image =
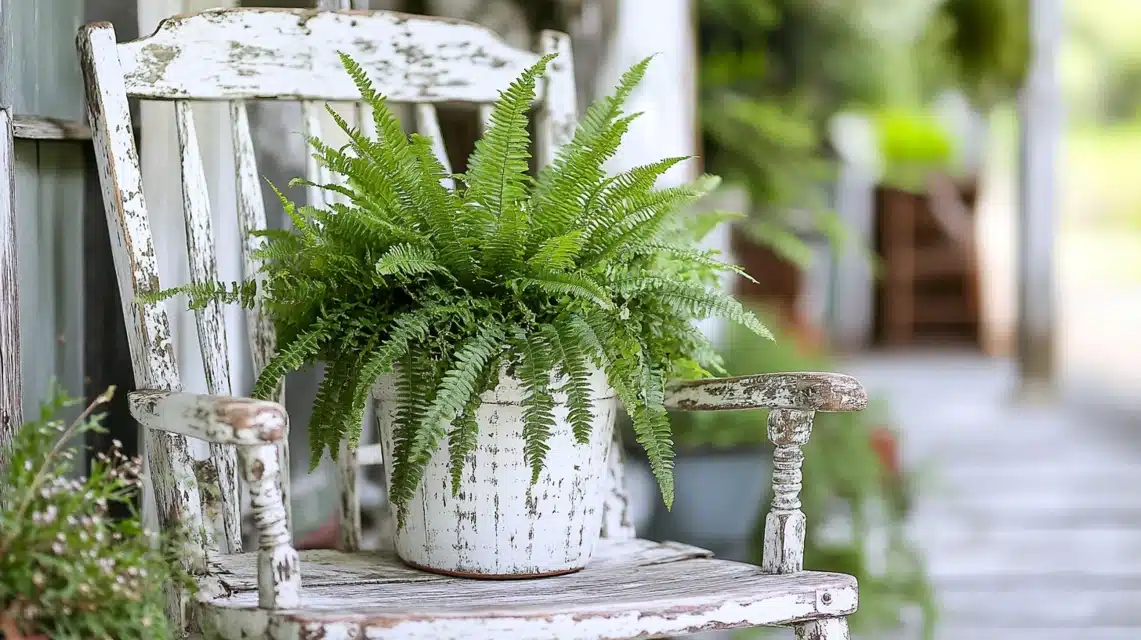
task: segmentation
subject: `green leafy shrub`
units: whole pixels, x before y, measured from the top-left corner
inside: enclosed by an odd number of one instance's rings
[[[718,183],[712,175],[683,186],[655,190],[657,177],[687,158],[669,158],[609,177],[603,168],[637,114],[622,113],[623,102],[644,74],[649,58],[629,69],[614,94],[591,105],[571,141],[533,178],[528,173],[528,113],[535,99],[535,86],[551,57],[543,58],[501,94],[456,190],[440,184],[445,175],[426,137],[405,135],[392,112],[353,59],[342,56],[346,68],[373,109],[378,139],[369,139],[330,110],[351,143],[339,150],[310,139],[320,163],[347,178],[347,185],[316,185],[348,199],[327,209],[299,207],[281,198],[295,228],[262,232],[266,242],[260,250],[266,307],[277,328],[278,352],[258,379],[253,395],[269,398],[284,374],[316,359],[328,362],[327,375],[319,389],[310,428],[314,464],[327,448],[333,456],[342,437],[355,442],[367,396],[377,376],[399,369],[400,392],[390,493],[401,520],[427,463],[445,437],[449,444],[454,491],[478,428],[474,420],[482,392],[494,387],[504,366],[525,385],[525,455],[537,479],[553,422],[552,371],[563,374],[575,434],[584,441],[589,429],[588,367],[600,366],[632,416],[638,442],[645,448],[667,504],[672,502],[672,441],[663,399],[666,380],[706,375],[718,360],[692,319],[720,315],[766,335],[764,326],[733,299],[710,286],[721,271],[738,269],[718,262],[714,253],[696,250],[691,240],[725,216],[687,216],[682,211]],[[147,296],[149,303],[185,291],[193,308],[217,301],[251,304],[257,284],[252,282],[181,287]]]
[[[950,133],[930,114],[902,109],[887,109],[876,114],[875,121],[884,169],[883,183],[905,190],[926,191],[926,178],[930,172],[949,169],[954,157],[954,144]]]
[[[70,426],[52,417],[65,407],[76,403],[57,390],[42,408],[38,420],[22,425],[9,450],[0,453],[4,466],[0,488],[0,634],[10,638],[44,635],[54,638],[148,639],[172,637],[165,613],[167,598],[162,586],[193,587],[189,577],[180,569],[171,542],[162,543],[143,528],[137,515],[116,521],[107,512],[115,504],[133,506],[142,460],[123,456],[117,445],[109,456],[98,453],[86,478],[72,476],[75,451],[68,443],[88,432],[101,430],[100,419],[91,412],[111,397],[111,390],[102,395]]]

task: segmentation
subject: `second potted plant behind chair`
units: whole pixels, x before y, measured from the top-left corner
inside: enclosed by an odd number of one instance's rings
[[[724,316],[766,336],[762,323],[715,287],[719,273],[729,268],[690,242],[725,216],[686,216],[680,212],[718,182],[707,175],[691,185],[655,190],[656,178],[687,158],[670,158],[609,177],[603,169],[635,115],[622,114],[622,103],[643,75],[648,59],[626,72],[615,94],[592,105],[572,139],[534,180],[528,174],[528,112],[550,56],[542,59],[504,91],[456,189],[449,188],[428,138],[407,135],[357,63],[343,56],[344,65],[375,114],[377,139],[369,139],[330,110],[350,139],[350,153],[310,139],[320,163],[347,178],[344,185],[318,185],[344,197],[328,209],[298,207],[281,197],[294,229],[263,231],[261,293],[256,282],[179,287],[147,296],[147,303],[185,292],[194,308],[216,301],[249,304],[260,293],[277,329],[278,352],[259,377],[253,395],[268,398],[286,373],[320,359],[329,364],[309,423],[314,465],[326,448],[334,457],[343,438],[355,446],[366,401],[375,388],[391,501],[398,519],[396,550],[405,562],[434,571],[488,577],[551,575],[583,568],[598,538],[606,461],[618,401],[627,408],[667,504],[673,500],[672,445],[664,400],[667,379],[708,376],[707,369],[720,370],[717,357],[692,320],[711,315]]]

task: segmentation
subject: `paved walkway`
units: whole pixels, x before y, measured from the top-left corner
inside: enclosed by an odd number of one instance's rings
[[[941,608],[939,640],[1100,640],[1141,638],[1141,407],[1130,406],[1075,382],[1067,385],[1060,401],[1053,406],[1017,407],[1011,401],[1015,375],[1008,363],[971,356],[911,354],[896,356],[863,357],[843,369],[858,376],[870,390],[888,396],[897,427],[905,434],[902,453],[907,467],[925,471],[910,530],[926,553]],[[918,637],[913,631],[900,637]]]

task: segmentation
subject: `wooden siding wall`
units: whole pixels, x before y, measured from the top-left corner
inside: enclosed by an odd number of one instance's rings
[[[14,150],[14,213],[19,303],[20,378],[23,385],[22,402],[24,415],[37,410],[52,378],[56,378],[73,396],[83,394],[83,277],[84,155],[80,147],[70,142],[15,139]],[[15,116],[40,116],[76,121],[83,119],[83,93],[74,46],[75,33],[83,18],[83,0],[0,0],[0,106],[8,107]]]

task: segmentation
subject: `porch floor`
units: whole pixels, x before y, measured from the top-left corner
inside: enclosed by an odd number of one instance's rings
[[[903,432],[901,454],[907,468],[919,471],[917,498],[910,525],[912,537],[925,552],[940,608],[938,640],[1002,639],[1007,640],[1111,640],[1141,637],[1141,404],[1124,402],[1080,379],[1066,379],[1056,400],[1035,405],[1014,402],[1016,376],[1011,362],[970,355],[909,353],[896,355],[863,355],[839,369],[858,376],[871,393],[888,398],[895,426]],[[919,638],[917,629],[893,637]]]

